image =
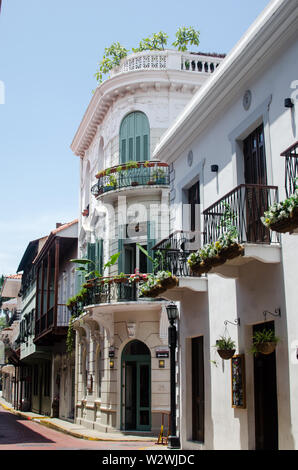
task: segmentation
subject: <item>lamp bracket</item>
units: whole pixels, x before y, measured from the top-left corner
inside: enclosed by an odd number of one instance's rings
[[[282,309],[279,308],[275,309],[275,313],[273,313],[269,311],[263,311],[263,314],[266,321],[266,318],[268,314],[273,316],[276,317],[281,317],[281,310]]]
[[[234,322],[231,322],[227,320],[224,321],[224,325],[226,326],[228,322],[229,323],[233,325],[238,326],[236,325],[240,326],[240,319],[239,317],[235,319]]]

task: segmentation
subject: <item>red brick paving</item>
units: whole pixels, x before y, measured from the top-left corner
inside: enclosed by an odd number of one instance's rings
[[[135,450],[147,447],[152,447],[153,443],[140,441],[136,442],[106,441],[91,441],[74,437],[55,430],[51,429],[31,420],[15,415],[4,409],[0,409],[0,451],[5,450]]]

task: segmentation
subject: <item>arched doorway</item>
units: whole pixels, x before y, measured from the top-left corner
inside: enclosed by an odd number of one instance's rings
[[[147,431],[151,431],[151,356],[150,351],[146,345],[142,342],[137,340],[133,340],[127,344],[123,351],[122,356],[121,398],[122,408],[121,406],[122,415],[121,417],[122,429],[126,430]]]

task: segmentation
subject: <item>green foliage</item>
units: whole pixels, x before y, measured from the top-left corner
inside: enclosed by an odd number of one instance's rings
[[[281,202],[275,202],[270,206],[268,210],[264,212],[264,216],[260,218],[262,222],[268,229],[272,225],[282,220],[285,220],[291,218],[293,214],[293,212],[298,210],[298,193],[297,182],[295,185],[296,189],[292,195]]]
[[[258,352],[257,346],[263,343],[272,342],[277,344],[280,340],[275,334],[273,330],[264,328],[262,331],[256,331],[253,336],[252,341],[253,339],[253,344],[251,349],[250,352],[254,354]]]
[[[221,336],[216,342],[216,346],[217,350],[231,350],[235,349],[235,342],[229,337]]]
[[[186,51],[188,45],[194,45],[198,46],[199,44],[199,38],[200,32],[196,30],[192,27],[180,27],[176,33],[176,41],[171,44],[178,48],[179,51]]]
[[[128,50],[118,42],[114,42],[111,46],[105,49],[105,53],[102,60],[99,64],[98,69],[95,74],[96,80],[100,83],[102,83],[104,75],[109,73],[112,69],[120,64],[121,59],[127,56]]]
[[[158,33],[154,33],[151,37],[145,38],[142,39],[139,44],[138,48],[132,48],[133,53],[134,52],[140,52],[146,50],[164,50],[165,46],[167,43],[168,35],[161,31]]]
[[[108,74],[114,67],[119,66],[121,59],[125,58],[128,55],[129,51],[118,42],[114,42],[111,46],[105,49],[102,60],[98,63],[98,68],[95,74],[95,78],[99,84],[103,82],[104,76]],[[132,53],[141,52],[146,50],[153,51],[153,50],[160,51],[164,50],[168,40],[168,36],[165,32],[162,31],[152,34],[152,36],[141,39],[137,48],[132,48]],[[176,33],[176,40],[171,44],[176,47],[177,47],[179,51],[186,51],[189,44],[199,46],[199,36],[200,32],[191,27],[180,27]]]
[[[3,316],[1,316],[0,319],[0,332],[4,327],[5,329],[8,325],[7,326],[7,321],[5,317]]]

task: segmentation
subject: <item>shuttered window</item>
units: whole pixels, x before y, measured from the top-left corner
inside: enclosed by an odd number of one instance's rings
[[[134,112],[127,115],[123,120],[120,127],[119,149],[120,153],[120,163],[124,163],[127,161],[145,161],[149,159],[149,122],[147,116],[141,112]]]

